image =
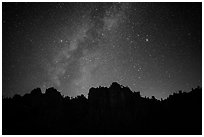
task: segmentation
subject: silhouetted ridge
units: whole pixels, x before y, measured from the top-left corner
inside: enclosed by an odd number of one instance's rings
[[[33,89],[30,94],[25,94],[24,96],[16,95],[12,98],[4,98],[2,105],[3,111],[2,115],[3,129],[3,134],[201,134],[202,124],[202,89],[198,87],[187,93],[181,91],[170,96],[166,99],[161,101],[154,98],[141,97],[140,92],[133,92],[128,88],[114,82],[109,88],[105,87],[91,88],[88,94],[88,100],[83,94],[74,98],[64,97],[53,87],[46,90],[44,94],[42,93],[40,88]]]

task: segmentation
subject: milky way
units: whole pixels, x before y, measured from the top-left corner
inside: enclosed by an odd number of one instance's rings
[[[201,7],[201,3],[116,3],[3,3],[3,96],[11,96],[17,93],[24,94],[36,87],[40,87],[44,90],[49,87],[53,86],[59,90],[64,96],[76,96],[80,94],[87,94],[91,87],[105,86],[109,87],[112,82],[117,82],[128,87],[134,91],[141,91],[142,96],[155,96],[158,98],[165,98],[170,94],[179,90],[188,90],[196,86],[201,85],[202,75],[202,53],[201,30],[202,26]]]

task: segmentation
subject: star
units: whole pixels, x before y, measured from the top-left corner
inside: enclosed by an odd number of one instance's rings
[[[35,4],[31,3],[22,4],[2,3],[2,15],[3,27],[2,34],[2,69],[3,85],[2,92],[4,96],[12,96],[18,92],[23,95],[36,87],[40,87],[44,89],[52,86],[59,90],[62,95],[74,97],[80,94],[88,95],[89,89],[92,87],[104,86],[109,87],[113,81],[121,82],[119,84],[130,87],[134,91],[141,90],[141,95],[150,96],[154,96],[157,98],[165,98],[170,94],[178,90],[187,90],[198,85],[202,85],[202,34],[200,30],[202,30],[202,3],[191,3],[190,5],[185,3],[179,4],[163,3],[165,4],[151,3],[119,3],[115,2],[111,3],[61,3],[44,3],[44,7],[40,2]],[[166,94],[161,94],[164,90]]]

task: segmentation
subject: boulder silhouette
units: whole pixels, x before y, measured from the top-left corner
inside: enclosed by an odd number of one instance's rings
[[[2,134],[29,134],[33,135],[40,134],[98,134],[175,134],[183,134],[187,135],[192,134],[202,134],[202,90],[200,86],[187,93],[180,91],[171,95],[167,99],[158,100],[153,96],[150,98],[141,96],[139,92],[133,92],[127,87],[123,86],[114,81],[109,88],[106,87],[90,88],[87,99],[83,94],[76,97],[61,96],[61,93],[52,87],[47,89],[43,94],[40,88],[36,88],[29,93],[22,96],[20,95],[16,95],[12,98],[3,98],[2,105]]]

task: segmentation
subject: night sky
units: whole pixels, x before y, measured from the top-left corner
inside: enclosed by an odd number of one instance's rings
[[[106,86],[109,87],[112,82],[117,82],[122,85],[127,86],[133,91],[141,91],[141,96],[154,96],[157,98],[165,98],[170,94],[179,90],[189,91],[192,88],[202,85],[202,3],[99,3],[4,3],[2,5],[2,29],[2,59],[3,97],[10,97],[16,94],[23,94],[28,93],[34,88],[39,87],[44,91],[45,89],[53,86],[60,91],[62,95],[69,96],[76,96],[80,94],[87,95],[90,87]]]

